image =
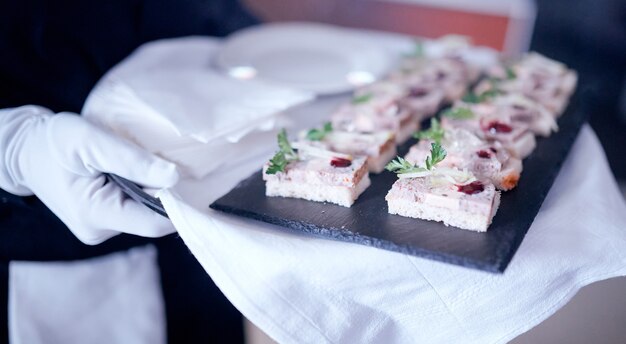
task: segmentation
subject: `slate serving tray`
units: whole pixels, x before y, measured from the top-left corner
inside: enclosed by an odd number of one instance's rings
[[[549,138],[538,138],[536,150],[524,161],[524,169],[517,188],[502,194],[501,205],[487,233],[479,233],[447,227],[441,223],[404,217],[388,214],[385,195],[397,178],[395,174],[386,171],[378,175],[370,175],[372,184],[359,198],[351,208],[297,199],[265,196],[265,187],[260,170],[241,182],[228,193],[211,204],[212,209],[285,227],[299,233],[315,235],[319,237],[355,243],[491,272],[500,273],[504,272],[532,223],[580,129],[587,118],[575,95],[568,108],[558,121],[560,130]],[[404,156],[415,139],[399,147],[399,155]]]

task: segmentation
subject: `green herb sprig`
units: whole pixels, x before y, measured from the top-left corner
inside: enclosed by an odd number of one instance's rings
[[[502,92],[493,86],[492,87],[492,88],[478,95],[475,93],[470,91],[463,96],[462,101],[468,103],[476,104],[484,102],[502,93]]]
[[[422,57],[425,55],[425,51],[423,42],[422,41],[418,41],[416,40],[414,45],[414,49],[412,53],[411,54],[412,57]]]
[[[483,102],[484,101],[494,97],[503,93],[503,92],[494,86],[490,89],[482,93],[480,96]]]
[[[307,139],[313,141],[319,141],[323,140],[326,136],[328,134],[332,132],[333,130],[332,124],[330,122],[326,122],[321,129],[317,129],[317,128],[309,130],[306,135]]]
[[[266,171],[266,174],[275,174],[279,172],[284,172],[285,168],[290,162],[298,160],[298,156],[294,149],[291,146],[287,138],[287,134],[285,129],[282,129],[277,136],[279,151],[269,160],[270,164]]]
[[[480,103],[485,100],[483,98],[472,91],[469,91],[462,97],[462,101],[466,103],[470,103],[475,104]]]
[[[360,104],[368,102],[373,96],[373,94],[371,93],[367,93],[359,96],[355,96],[352,100],[352,104]]]
[[[431,143],[431,152],[430,156],[427,157],[425,161],[426,169],[431,170],[435,165],[444,160],[447,155],[447,153],[443,147],[438,143],[435,142]]]
[[[455,107],[457,108],[452,108],[448,109],[443,112],[442,111],[442,116],[444,116],[455,119],[470,119],[474,117],[474,113],[468,108],[464,107]]]
[[[431,149],[430,156],[427,157],[425,161],[425,167],[420,167],[415,164],[412,164],[408,161],[402,157],[398,157],[386,165],[385,169],[392,172],[399,174],[414,173],[419,172],[423,172],[432,170],[434,166],[445,159],[447,153],[443,147],[438,142],[433,142],[431,145]]]
[[[425,56],[425,51],[423,42],[419,40],[415,40],[413,50],[409,52],[403,53],[403,56],[407,58],[421,58]]]
[[[512,80],[516,78],[517,78],[517,76],[514,70],[510,67],[506,67],[506,75],[508,80]]]
[[[414,133],[413,136],[414,138],[422,140],[431,140],[435,142],[440,143],[444,136],[445,130],[441,126],[438,120],[433,117],[430,122],[430,127],[429,129]]]
[[[399,174],[422,172],[427,171],[427,169],[416,165],[411,163],[403,158],[398,156],[395,160],[390,161],[386,166],[385,169],[392,172]]]

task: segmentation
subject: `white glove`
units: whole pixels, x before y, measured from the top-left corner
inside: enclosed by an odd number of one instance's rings
[[[149,237],[163,236],[175,231],[170,221],[124,195],[121,189],[112,183],[108,183],[102,172],[114,173],[148,187],[159,188],[171,187],[179,180],[175,165],[151,154],[135,145],[93,125],[78,115],[67,113],[54,114],[47,109],[35,106],[25,106],[19,108],[0,110],[0,187],[9,192],[22,196],[34,194],[64,222],[79,240],[87,244],[98,244],[122,232]]]

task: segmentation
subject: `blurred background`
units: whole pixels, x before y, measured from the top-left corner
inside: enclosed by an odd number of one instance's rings
[[[579,72],[579,94],[591,110],[590,122],[603,144],[615,176],[626,191],[626,0],[471,0],[298,0],[243,0],[247,7],[264,22],[287,21],[315,21],[351,27],[375,29],[402,33],[431,38],[435,38],[445,34],[454,33],[470,36],[475,44],[489,46],[510,54],[515,54],[530,48],[562,62]]]

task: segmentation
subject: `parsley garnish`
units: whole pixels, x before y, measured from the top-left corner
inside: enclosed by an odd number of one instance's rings
[[[366,102],[370,100],[373,96],[373,94],[369,93],[367,93],[362,95],[354,97],[352,100],[352,104],[361,104]]]
[[[278,172],[283,172],[289,162],[294,161],[298,159],[297,153],[293,149],[290,144],[287,138],[286,130],[282,129],[279,133],[277,137],[278,145],[280,150],[270,159],[270,164],[267,170],[266,169],[266,174],[275,174]]]
[[[414,138],[422,140],[425,139],[431,140],[435,142],[440,143],[443,138],[445,130],[441,127],[439,121],[433,117],[430,122],[430,127],[429,129],[418,132],[413,135]]]
[[[385,169],[389,171],[394,172],[398,174],[412,173],[417,172],[422,172],[427,171],[427,169],[413,164],[403,158],[398,156],[395,160],[393,160],[386,165]]]
[[[399,174],[422,172],[432,170],[435,165],[445,159],[447,154],[445,150],[439,143],[433,142],[431,145],[431,154],[426,158],[425,162],[426,168],[418,166],[409,162],[403,158],[399,157],[387,164],[385,168],[389,171]]]
[[[292,157],[294,158],[298,156],[291,146],[287,138],[286,130],[283,128],[278,134],[277,139],[280,150],[286,157]]]
[[[483,99],[475,93],[471,91],[470,91],[464,95],[462,99],[463,102],[476,104],[481,102],[485,99]]]
[[[317,128],[309,130],[306,135],[307,139],[313,141],[321,141],[328,134],[333,130],[331,122],[327,122],[323,125],[322,129],[317,129]]]
[[[413,54],[412,52],[411,56],[416,57],[420,57],[424,56],[424,47],[422,42],[420,41],[415,41],[415,44]]]
[[[424,56],[425,55],[424,46],[422,41],[415,40],[414,43],[414,47],[413,51],[402,54],[406,57],[413,58],[419,58]]]
[[[463,96],[462,101],[475,104],[484,102],[489,99],[499,95],[503,93],[499,88],[501,80],[492,77],[487,79],[487,81],[490,85],[489,89],[480,94],[477,94],[471,91],[467,93]],[[516,77],[513,70],[507,67],[507,78],[511,79]]]
[[[506,67],[506,71],[507,79],[510,80],[515,79],[517,76],[514,70],[510,67]]]
[[[480,96],[483,101],[496,96],[502,93],[500,90],[494,87],[482,93]]]
[[[288,162],[285,156],[282,152],[277,152],[274,156],[274,157],[270,159],[270,164],[266,171],[266,174],[275,174],[278,172],[283,172]]]
[[[431,155],[425,159],[426,168],[429,170],[433,170],[432,169],[435,165],[443,160],[444,160],[447,155],[447,153],[443,147],[439,143],[433,142],[431,145]]]
[[[502,93],[501,91],[492,86],[492,88],[478,95],[475,93],[470,91],[463,96],[462,101],[474,104],[481,103]]]
[[[448,109],[442,113],[442,115],[448,117],[456,119],[469,119],[474,117],[474,115],[472,111],[468,108],[462,107],[458,107],[456,108],[452,108]]]

